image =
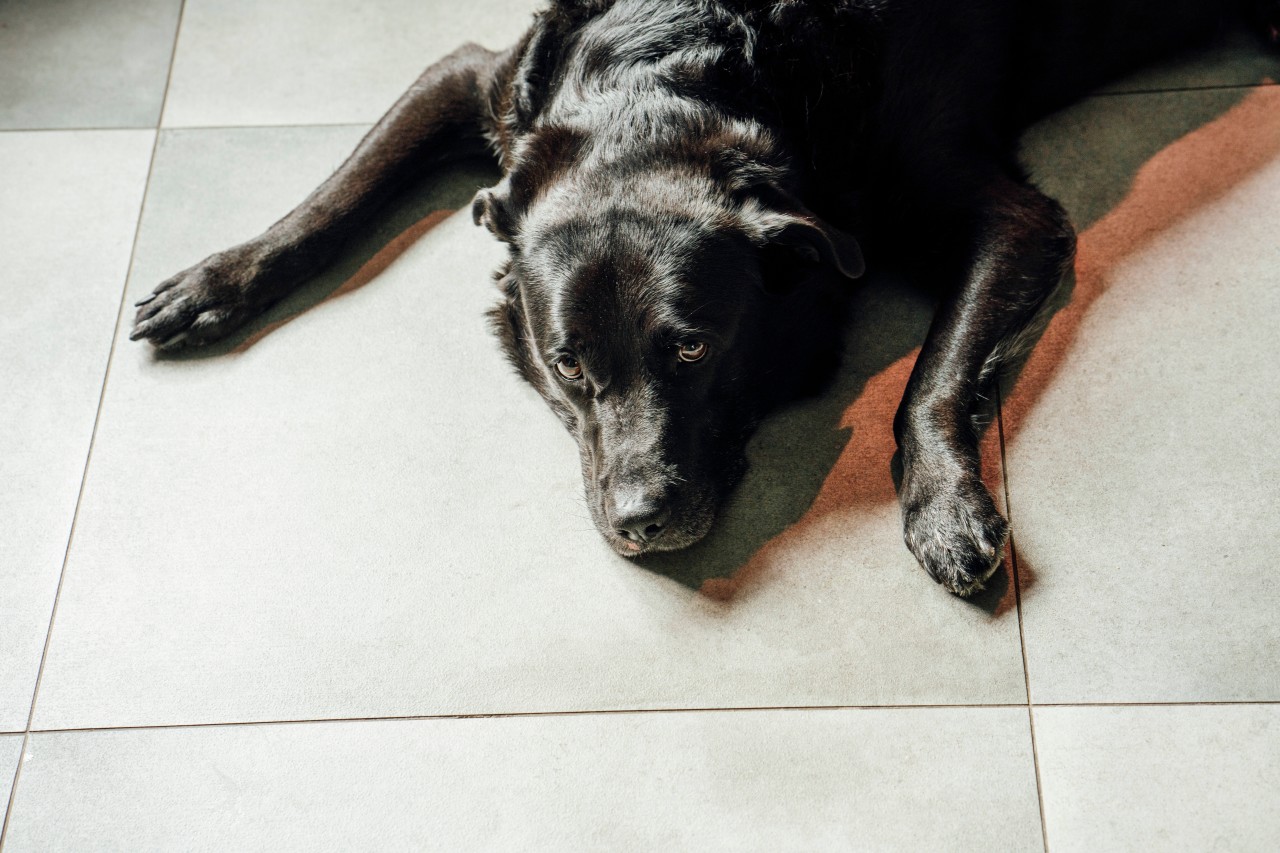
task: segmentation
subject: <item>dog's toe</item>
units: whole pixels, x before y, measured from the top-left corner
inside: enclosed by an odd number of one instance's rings
[[[935,580],[956,595],[966,597],[982,589],[985,582],[999,567],[1008,535],[1008,524],[998,512],[985,488],[979,482],[962,484],[937,491],[907,510],[904,531],[906,543],[913,554]]]
[[[129,336],[131,340],[148,340],[159,349],[171,351],[184,347],[202,345],[220,339],[254,313],[245,297],[245,280],[249,278],[242,269],[217,255],[164,282],[152,293],[137,302],[133,328]]]
[[[178,289],[168,288],[154,293],[138,309],[135,316],[134,327],[130,335],[131,340],[147,339],[159,345],[173,337],[186,327],[198,311],[198,300]]]

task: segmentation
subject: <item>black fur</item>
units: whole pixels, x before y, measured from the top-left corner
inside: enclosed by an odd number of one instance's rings
[[[492,321],[512,362],[561,418],[579,443],[589,507],[602,534],[623,555],[681,548],[701,539],[744,469],[744,444],[761,417],[785,402],[819,390],[836,369],[851,280],[864,272],[858,235],[874,246],[903,246],[925,259],[943,298],[894,423],[902,458],[901,496],[907,545],[934,578],[960,596],[978,589],[999,563],[1008,528],[980,480],[972,416],[984,385],[1019,346],[1074,255],[1074,231],[1060,207],[1025,181],[1012,152],[1025,123],[1135,65],[1191,43],[1217,26],[1222,3],[1207,0],[974,0],[560,0],[539,15],[519,45],[499,54],[467,46],[426,71],[329,181],[265,234],[176,275],[140,304],[133,336],[170,348],[213,341],[293,288],[331,256],[341,239],[409,178],[447,158],[491,149],[505,173],[500,184],[475,196],[473,216],[510,248]],[[1280,14],[1277,2],[1250,0],[1245,9],[1272,39]]]

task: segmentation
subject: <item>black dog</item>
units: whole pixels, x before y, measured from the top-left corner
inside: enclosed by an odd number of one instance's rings
[[[1216,27],[1223,3],[1212,0],[972,0],[556,0],[514,48],[497,54],[469,45],[428,69],[369,134],[339,171],[289,215],[254,240],[213,256],[161,284],[140,306],[133,335],[167,349],[216,340],[290,291],[330,259],[343,238],[401,186],[447,159],[493,151],[506,177],[474,200],[473,215],[510,248],[494,323],[513,362],[567,425],[580,447],[589,506],[601,534],[624,556],[682,548],[700,539],[743,471],[746,440],[764,413],[820,388],[837,367],[849,285],[865,268],[856,232],[872,245],[899,244],[920,260],[945,294],[896,418],[906,543],[930,575],[960,596],[974,592],[998,565],[1008,528],[980,479],[974,415],[986,383],[1033,333],[1042,307],[1072,261],[1075,234],[1061,208],[1027,182],[1012,153],[1025,123],[1137,64],[1185,45]],[[1269,0],[1247,7],[1275,38],[1280,4]]]

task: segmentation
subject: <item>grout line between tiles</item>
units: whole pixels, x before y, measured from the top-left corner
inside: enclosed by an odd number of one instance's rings
[[[161,125],[159,129],[166,132],[175,132],[218,130],[259,130],[357,127],[372,128],[377,120],[367,121],[304,122],[300,123],[268,124],[229,124],[207,125]]]
[[[1251,699],[1245,700],[1181,701],[1146,701],[1086,702],[1045,702],[1035,703],[1030,707],[1039,708],[1120,708],[1143,707],[1187,707],[1254,706],[1263,706],[1280,705],[1280,700],[1270,699]]]
[[[129,125],[125,126],[107,126],[59,127],[32,127],[0,128],[0,134],[45,133],[76,132],[111,132],[149,130],[157,130],[155,125]]]
[[[22,733],[22,741],[12,779],[9,795],[7,799],[5,815],[3,823],[0,827],[0,852],[4,848],[9,822],[21,772],[30,738],[29,731]]]
[[[21,751],[0,831],[0,852],[4,848],[31,733],[37,702],[65,578],[70,551],[73,543],[86,483],[102,412],[103,404],[119,335],[120,322],[127,301],[128,285],[132,271],[143,217],[149,192],[160,135],[160,124],[169,90],[186,0],[182,0],[167,69],[160,113],[153,128],[154,136],[128,260],[121,286],[121,293],[87,451],[50,616],[24,733]]]
[[[157,117],[155,125],[158,137],[160,131],[165,125],[165,116],[168,106],[168,96],[173,77],[173,73],[181,37],[183,21],[184,21],[186,0],[182,0],[182,5],[180,9],[177,24],[175,28],[174,36],[166,79],[165,89],[162,98],[161,108]]]
[[[129,258],[121,288],[122,289],[103,378],[78,492],[53,604],[25,731],[30,734],[38,696],[64,581],[69,555],[74,538],[101,415],[104,399],[119,332],[119,326],[126,300],[127,286],[133,263],[142,218],[149,190],[158,137],[158,130],[154,139],[137,220]]]
[[[34,127],[0,128],[0,134],[116,131],[158,130],[163,131],[197,131],[210,130],[271,129],[349,127],[373,127],[374,121],[338,121],[336,122],[322,122],[275,124],[184,125],[153,125],[54,127]]]
[[[1038,748],[1035,723],[1035,711],[1033,706],[1028,703],[1027,710],[1028,722],[1030,735],[1041,829],[1042,833],[1042,842],[1045,853],[1049,853],[1050,848],[1048,834],[1041,771],[1038,758]]]
[[[1176,93],[1184,93],[1237,90],[1241,89],[1274,87],[1280,84],[1275,81],[1266,80],[1252,83],[1195,85],[1165,88],[1116,90],[1098,91],[1087,95],[1085,99],[1111,97],[1134,96]]]
[[[1005,511],[1010,524],[1009,547],[1010,570],[1013,577],[1015,604],[1018,620],[1018,631],[1026,697],[1026,705],[1033,761],[1042,843],[1045,853],[1049,851],[1048,835],[1035,729],[1034,712],[1031,702],[1029,672],[1024,633],[1021,587],[1018,565],[1009,480],[1003,417],[1003,393],[998,379],[995,386],[997,422]]]
[[[684,708],[633,708],[611,709],[457,713],[352,717],[330,717],[182,723],[137,724],[32,728],[29,733],[35,735],[216,728],[345,723],[404,722],[423,721],[627,715],[763,712],[937,710],[1028,709],[1026,703],[958,703],[954,704],[918,704],[716,707]],[[1213,702],[1116,702],[1042,703],[1029,707],[1108,708],[1151,707],[1260,706],[1280,705],[1280,700],[1232,700]]]
[[[1026,708],[1021,704],[995,703],[991,704],[930,704],[716,707],[688,708],[640,708],[443,714],[403,715],[359,717],[304,718],[280,720],[249,720],[243,721],[72,727],[33,729],[32,734],[50,734],[244,727],[341,723],[401,722],[444,720],[508,719],[595,716],[770,712],[845,711],[1018,709]]]

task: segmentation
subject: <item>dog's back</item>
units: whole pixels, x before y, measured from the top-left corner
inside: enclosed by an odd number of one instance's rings
[[[983,137],[1008,148],[1024,125],[1133,69],[1210,37],[1225,19],[1246,11],[1280,20],[1280,2],[1272,0],[1096,0],[974,0],[961,4],[943,0],[725,0],[710,3],[688,0],[556,0],[536,25],[516,78],[515,135],[556,100],[556,91],[567,85],[577,96],[603,85],[649,87],[639,82],[638,65],[653,64],[672,88],[681,89],[679,78],[722,108],[775,117],[769,123],[811,137],[797,141],[820,171],[836,174],[857,166],[861,151],[882,162],[886,153],[933,145],[935,135]]]

